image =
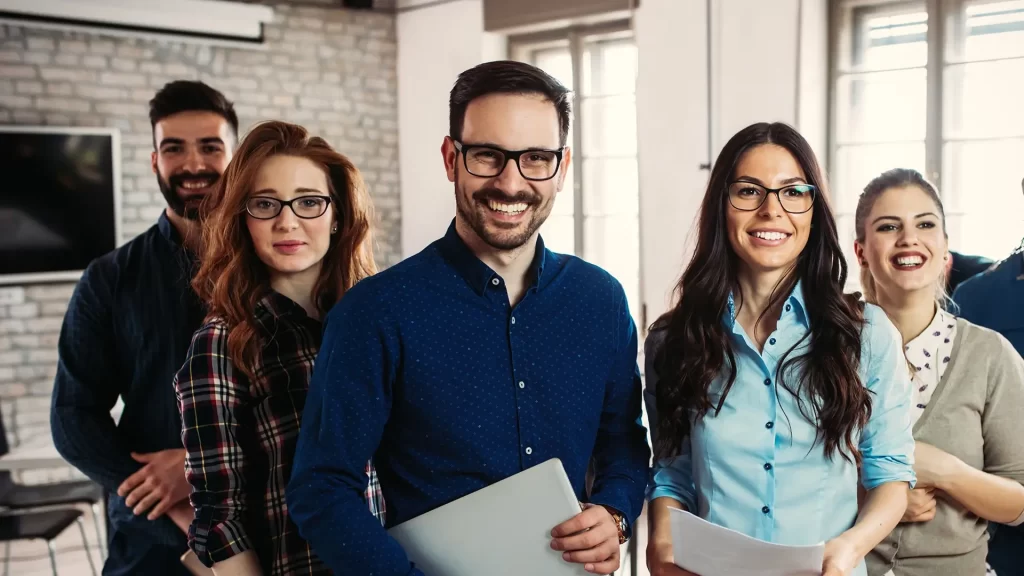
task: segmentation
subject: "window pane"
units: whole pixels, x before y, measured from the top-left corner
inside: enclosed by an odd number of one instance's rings
[[[571,55],[568,46],[564,48],[558,48],[546,49],[534,52],[534,59],[533,64],[554,77],[567,88],[573,90],[573,76]]]
[[[639,312],[639,222],[637,216],[587,216],[584,223],[584,231],[585,259],[603,268],[623,284],[635,322]]]
[[[585,159],[583,164],[584,176],[584,205],[586,216],[611,215],[638,217],[638,178],[636,158],[618,158],[616,159]]]
[[[924,139],[926,131],[926,71],[922,69],[874,73],[841,77],[837,84],[837,139],[841,144]]]
[[[841,51],[846,54],[846,62],[841,62],[840,70],[873,70],[924,66],[927,62],[927,48],[926,39],[928,27],[928,19],[923,2],[907,2],[880,7],[876,6],[851,8],[846,17],[853,26],[841,37],[846,44]]]
[[[944,148],[944,194],[947,212],[950,216],[950,244],[952,249],[997,259],[1003,258],[1018,246],[1024,233],[1024,193],[1021,181],[1024,171],[1018,169],[1024,156],[1024,138],[1014,140],[947,143]],[[963,213],[958,219],[956,213]]]
[[[545,243],[546,248],[558,253],[571,255],[575,253],[575,237],[574,220],[573,216],[557,215],[553,212],[540,229],[540,233]]]
[[[982,1],[974,0],[965,2],[963,11],[948,20],[951,26],[947,35],[950,41],[947,45],[947,60],[955,62],[971,61],[986,59],[1024,56],[1024,0],[1014,0],[993,2],[989,0]]]
[[[1018,59],[948,66],[946,70],[945,85],[945,137],[950,138],[962,138],[1024,135],[1024,59]]]
[[[632,93],[626,95],[583,99],[581,107],[581,122],[583,134],[583,154],[588,157],[611,155],[621,156],[626,155],[637,155],[635,97]]]
[[[836,161],[835,178],[833,182],[833,198],[838,200],[837,210],[852,213],[855,209],[860,194],[868,182],[885,171],[895,168],[911,168],[925,173],[925,146],[923,142],[916,143],[856,146],[842,147],[838,150]]]
[[[636,47],[631,40],[596,40],[587,42],[584,47],[584,88],[582,92],[584,96],[623,94],[631,94],[635,92],[637,61]]]

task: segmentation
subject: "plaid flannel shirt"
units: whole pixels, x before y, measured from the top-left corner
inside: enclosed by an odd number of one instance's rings
[[[257,332],[264,342],[255,380],[251,381],[231,362],[227,348],[228,329],[222,320],[212,319],[196,332],[186,360],[174,381],[183,423],[182,440],[187,453],[185,473],[192,487],[190,499],[196,515],[189,531],[189,545],[207,567],[250,549],[258,555],[266,575],[330,573],[301,536],[288,516],[285,493],[291,471],[308,385],[321,339],[321,324],[307,316],[300,306],[274,291],[259,301],[254,319]],[[385,511],[380,485],[370,462],[366,465],[368,480],[365,496],[370,510],[383,524]]]

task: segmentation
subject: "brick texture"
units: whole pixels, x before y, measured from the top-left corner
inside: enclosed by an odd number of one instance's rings
[[[377,210],[376,255],[381,268],[396,263],[400,257],[400,212],[397,173],[396,45],[394,16],[389,13],[340,9],[340,2],[304,0],[293,4],[267,2],[275,7],[276,21],[266,29],[266,46],[258,48],[238,48],[146,38],[127,38],[10,26],[0,27],[0,123],[11,124],[117,127],[122,133],[122,243],[151,226],[165,206],[149,162],[152,145],[147,103],[157,89],[173,79],[199,79],[222,91],[235,102],[242,133],[258,120],[279,119],[302,124],[349,156],[362,171]],[[0,287],[0,406],[11,444],[36,445],[49,443],[48,410],[56,362],[56,341],[73,283]],[[70,475],[69,470],[23,474],[23,481],[55,480]]]

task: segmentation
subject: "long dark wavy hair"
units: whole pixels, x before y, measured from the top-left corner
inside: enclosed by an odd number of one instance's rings
[[[691,413],[698,419],[720,410],[736,378],[735,357],[730,337],[722,320],[731,293],[738,293],[737,273],[740,262],[729,241],[726,221],[728,186],[745,151],[762,144],[774,144],[787,149],[801,166],[809,183],[818,188],[808,242],[793,269],[773,290],[767,310],[774,310],[801,279],[810,327],[808,353],[789,357],[800,342],[784,355],[774,381],[796,397],[802,415],[818,425],[818,441],[823,441],[826,457],[833,458],[837,451],[848,461],[860,463],[855,437],[868,421],[872,410],[869,393],[858,376],[864,310],[857,294],[843,294],[848,269],[839,244],[836,224],[828,202],[827,183],[811,147],[795,129],[782,123],[758,123],[741,130],[727,142],[716,160],[700,210],[696,249],[675,290],[676,305],[655,322],[651,330],[664,332],[663,344],[652,359],[660,381],[655,395],[659,421],[654,423],[656,458],[674,457],[691,429]],[[724,376],[726,381],[717,405],[712,405],[709,389],[715,379]]]

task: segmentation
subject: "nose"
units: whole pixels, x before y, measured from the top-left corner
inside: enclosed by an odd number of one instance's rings
[[[902,226],[897,239],[897,246],[910,246],[918,244],[917,229],[913,226]]]
[[[784,210],[781,204],[781,201],[777,193],[768,192],[766,197],[758,211],[759,215],[765,218],[778,218],[782,216]]]
[[[182,168],[186,171],[194,174],[202,172],[205,168],[205,157],[194,147],[189,147],[186,154],[185,164]]]
[[[299,226],[299,219],[293,210],[291,206],[282,206],[281,211],[274,220],[274,228],[284,231],[293,230]]]
[[[516,159],[512,158],[507,160],[503,170],[494,179],[495,187],[510,194],[514,194],[524,188],[526,182],[521,173]]]

